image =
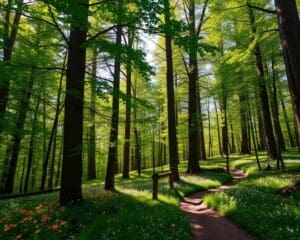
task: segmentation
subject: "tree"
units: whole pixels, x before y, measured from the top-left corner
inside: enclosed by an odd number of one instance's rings
[[[178,164],[179,160],[178,155],[178,151],[177,132],[176,128],[175,107],[174,87],[173,70],[172,45],[172,36],[170,30],[171,23],[170,10],[170,4],[168,0],[163,0],[164,6],[164,16],[166,28],[165,37],[165,44],[167,71],[166,76],[167,84],[167,88],[168,108],[167,106],[168,114],[168,130],[169,150],[169,154],[170,170],[172,171],[173,175],[175,181],[179,180]]]
[[[96,85],[97,78],[96,80],[97,72],[97,58],[98,54],[96,49],[93,50],[92,69],[92,75],[93,75],[90,79],[90,99],[91,97],[90,104],[90,119],[89,136],[88,157],[88,174],[87,179],[91,180],[96,178],[96,129]]]
[[[126,93],[127,97],[126,106],[126,110],[125,131],[125,140],[124,147],[123,174],[123,178],[129,178],[130,160],[130,142],[131,122],[131,106],[132,102],[131,97],[131,83],[132,77],[131,60],[129,59],[126,65]],[[127,44],[129,48],[132,48],[133,42],[132,29],[128,28],[128,42]]]
[[[266,83],[266,79],[265,72],[263,64],[261,49],[258,42],[256,42],[254,46],[253,52],[255,56],[256,62],[256,66],[258,77],[258,83],[257,81],[259,91],[260,101],[262,108],[264,128],[266,136],[267,141],[268,153],[270,159],[277,159],[276,142],[274,135],[271,118],[270,108],[269,104],[269,100]],[[255,16],[252,8],[248,6],[249,14],[249,18],[251,26],[251,30],[254,38],[257,33],[257,30],[255,26]]]
[[[86,56],[86,49],[84,45],[86,41],[88,28],[88,0],[77,0],[72,2],[71,6],[71,27],[69,41],[66,81],[65,115],[64,120],[64,146],[63,153],[62,174],[60,196],[60,203],[65,204],[80,201],[82,200],[82,192],[81,188],[82,176],[82,143],[83,121],[83,109],[84,87],[85,68]]]
[[[10,18],[11,18],[13,1],[9,0],[8,1],[6,8],[5,16],[3,42],[3,57],[4,67],[8,70],[12,56],[13,50],[15,44],[20,22],[23,4],[23,0],[19,0],[15,1],[17,5],[16,12],[13,19],[13,23],[11,25]],[[3,125],[4,117],[7,105],[10,85],[10,80],[7,73],[5,74],[3,79],[1,79],[0,86],[0,135],[3,130]]]
[[[119,96],[120,86],[120,79],[121,67],[120,52],[118,52],[115,57],[114,72],[113,90],[112,111],[111,121],[110,140],[108,158],[107,168],[106,172],[105,187],[106,190],[114,190],[114,176],[116,172],[116,166],[118,166],[117,152],[118,150],[118,139],[119,117],[119,102],[120,94]],[[116,46],[120,46],[122,42],[122,27],[119,22],[117,26],[116,35]],[[123,1],[118,1],[119,8]]]
[[[286,1],[282,0],[275,0],[275,3],[279,29],[284,61],[286,68],[287,77],[293,106],[297,129],[297,140],[300,145],[300,81],[299,83],[300,75],[300,47],[299,43],[300,39],[300,24],[299,17],[295,0]]]

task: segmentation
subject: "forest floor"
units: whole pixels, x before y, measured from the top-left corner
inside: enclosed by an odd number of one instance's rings
[[[243,179],[248,176],[241,170],[235,169],[231,169],[230,172],[233,177],[233,181],[219,187],[196,193],[195,193],[184,198],[180,205],[180,209],[184,212],[191,223],[194,237],[194,240],[250,240],[255,239],[246,232],[234,224],[229,220],[215,211],[209,208],[203,201],[203,197],[208,193],[213,193],[227,190],[232,188],[239,181]]]
[[[255,237],[255,239],[262,240],[268,239],[273,240],[280,240],[284,239],[295,240],[300,240],[300,190],[288,195],[278,195],[276,192],[280,189],[294,183],[300,179],[300,153],[296,150],[289,150],[283,153],[284,163],[285,161],[286,171],[258,171],[255,161],[255,157],[251,156],[241,158],[235,157],[235,161],[231,158],[233,167],[240,168],[248,174],[248,177],[241,182],[237,183],[235,187],[228,190],[210,194],[204,195],[204,203],[218,212],[228,218]],[[260,153],[260,159],[265,158],[266,154]],[[262,161],[263,167],[266,168],[267,161]],[[270,162],[271,165],[275,166],[277,162]]]
[[[0,200],[0,239],[95,239],[99,240],[142,239],[152,240],[157,239],[183,240],[192,239],[193,235],[189,221],[179,207],[180,201],[185,197],[193,193],[220,186],[232,181],[232,177],[226,174],[209,171],[211,169],[225,166],[225,160],[219,157],[214,157],[200,163],[203,171],[199,176],[188,176],[184,174],[187,166],[186,162],[180,163],[181,180],[175,184],[174,189],[170,191],[167,179],[163,179],[159,183],[159,193],[157,202],[151,200],[152,176],[152,169],[145,169],[139,178],[135,172],[131,172],[131,179],[122,179],[120,175],[116,176],[116,191],[112,193],[103,190],[103,180],[99,179],[83,183],[84,200],[82,204],[73,206],[60,207],[58,203],[58,193],[54,193],[8,200]],[[297,192],[287,197],[275,195],[275,191],[282,187],[292,183],[300,177],[300,154],[295,151],[284,152],[284,157],[287,168],[286,172],[258,172],[254,156],[244,155],[232,155],[230,159],[231,168],[239,168],[250,174],[247,178],[237,184],[234,188],[216,193],[205,195],[204,200],[206,204],[230,219],[257,239],[299,239],[300,233],[300,193]],[[266,155],[262,152],[259,158],[264,159]],[[262,161],[264,167],[268,162]],[[155,170],[163,171],[162,167]]]

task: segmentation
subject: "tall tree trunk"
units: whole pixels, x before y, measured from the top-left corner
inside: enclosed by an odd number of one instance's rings
[[[241,132],[241,149],[240,153],[243,154],[250,154],[249,143],[249,137],[247,127],[248,129],[247,118],[247,114],[246,105],[248,100],[244,93],[243,94],[243,90],[241,90],[239,96],[240,114]]]
[[[126,101],[126,110],[125,131],[125,141],[124,145],[123,174],[123,178],[129,178],[129,173],[130,165],[129,166],[130,159],[129,161],[130,155],[130,142],[131,122],[131,106],[132,102],[131,97],[131,83],[132,77],[131,62],[129,59],[126,66],[126,96],[127,94]],[[132,49],[133,41],[133,37],[131,33],[132,29],[128,29],[128,46],[131,50]]]
[[[277,159],[276,142],[274,135],[272,124],[270,109],[269,105],[269,101],[265,79],[265,75],[260,47],[258,43],[256,43],[254,49],[254,53],[256,60],[256,65],[258,76],[258,80],[259,94],[262,108],[264,128],[267,142],[268,151],[268,155],[270,159]],[[251,25],[253,37],[253,39],[257,32],[255,25],[255,18],[254,13],[252,8],[248,7],[249,14],[249,18]]]
[[[266,150],[266,139],[264,127],[262,113],[261,108],[259,102],[260,101],[256,101],[257,119],[258,127],[259,139],[258,150]],[[257,97],[256,99],[260,98],[257,96],[254,96]]]
[[[256,160],[259,170],[263,169],[261,167],[261,165],[259,160],[257,146],[254,132],[254,128],[253,124],[252,119],[251,109],[249,101],[247,102],[248,108],[248,120],[250,124],[249,124],[250,126],[252,138],[254,150],[255,152]]]
[[[56,110],[53,124],[50,136],[49,142],[47,148],[46,154],[43,162],[42,169],[42,176],[41,181],[40,190],[44,190],[45,188],[46,181],[47,175],[48,165],[52,147],[53,143],[55,140],[57,129],[59,117],[59,115],[61,111],[61,99],[62,89],[62,85],[64,74],[63,70],[62,72],[61,73],[58,91],[57,96],[56,106]],[[66,54],[64,60],[63,65],[63,69],[65,68],[66,59],[67,55]],[[52,165],[51,168],[52,170]]]
[[[194,39],[194,41],[191,41],[189,49],[189,70],[188,75],[189,79],[188,92],[189,90],[188,101],[188,127],[189,149],[188,166],[187,173],[192,174],[198,174],[200,171],[199,161],[201,158],[201,149],[199,139],[200,141],[197,103],[198,98],[197,97],[198,66],[197,57],[197,44],[195,28],[195,2],[192,0],[190,0],[188,8],[189,10],[189,32],[191,39]]]
[[[63,155],[62,172],[60,196],[60,203],[64,204],[77,202],[82,200],[82,191],[81,187],[82,179],[82,160],[83,114],[84,92],[85,62],[86,64],[86,50],[84,46],[86,40],[88,28],[88,0],[84,0],[75,3],[72,15],[70,37],[69,37],[68,60],[67,66],[66,85],[65,111],[64,124],[64,144]]]
[[[277,83],[276,85],[277,78],[277,74],[275,70],[275,60],[276,59],[272,58],[272,86],[270,86],[270,91],[272,95],[270,102],[270,103],[272,110],[274,126],[276,135],[277,141],[281,150],[285,151],[286,149],[285,142],[279,118],[279,106],[277,98]]]
[[[296,120],[298,145],[300,145],[300,43],[300,25],[299,16],[297,10],[296,1],[294,0],[287,1],[283,0],[275,0],[275,3],[278,20],[278,23],[284,59],[288,80],[289,87],[290,91],[295,118]]]
[[[59,154],[58,163],[55,182],[55,187],[57,187],[59,183],[59,181],[61,170],[62,157],[63,153],[63,136],[61,139],[60,151]]]
[[[216,113],[216,119],[217,127],[218,143],[219,149],[219,153],[223,158],[222,144],[221,139],[220,126],[219,119],[219,115],[217,105],[215,97],[213,100],[214,100],[214,105]]]
[[[226,171],[229,175],[230,172],[229,167],[229,151],[228,146],[229,148],[228,128],[227,110],[227,98],[228,97],[224,96],[222,98],[222,108],[224,116],[223,118],[222,131],[222,151],[226,156]],[[226,91],[224,86],[221,88],[225,91]],[[226,92],[223,94],[226,95]]]
[[[234,135],[233,125],[231,121],[230,125],[231,135],[231,153],[236,153],[236,149]]]
[[[286,107],[284,102],[283,99],[282,95],[280,93],[280,99],[283,112],[285,123],[287,131],[290,144],[291,147],[296,147],[295,140],[291,130],[289,119],[287,113]]]
[[[106,190],[114,190],[114,176],[117,171],[116,167],[118,164],[118,139],[119,117],[119,101],[120,79],[121,66],[120,59],[120,53],[118,53],[115,58],[114,73],[113,93],[112,108],[111,126],[110,135],[110,143],[109,148],[107,168],[106,172],[105,187]],[[119,47],[122,42],[122,28],[119,24],[117,27],[116,43]],[[121,4],[120,0],[117,4]]]
[[[0,192],[5,193],[12,193],[17,165],[21,143],[25,123],[27,111],[28,111],[30,99],[35,79],[36,69],[32,68],[29,77],[26,87],[24,90],[24,94],[21,98],[20,104],[17,112],[15,130],[12,136],[11,142],[8,147],[11,151],[7,156],[11,155],[10,161],[8,161],[8,165],[4,166],[4,171],[1,182],[5,184],[0,190]]]
[[[22,170],[20,183],[19,188],[19,193],[22,193],[23,189],[23,185],[24,177],[25,169],[26,157],[23,158]]]
[[[88,172],[87,176],[88,180],[96,179],[96,81],[95,76],[98,76],[97,75],[97,55],[98,55],[96,50],[95,49],[93,53],[92,68],[92,72],[93,76],[90,80],[90,86],[91,90],[90,95],[91,100],[90,105],[90,122],[91,126],[89,128],[89,135],[88,162]]]
[[[35,110],[34,117],[32,123],[32,127],[30,140],[29,145],[28,157],[27,168],[25,177],[24,190],[25,193],[28,192],[29,181],[30,175],[32,169],[33,159],[34,149],[36,132],[37,122],[38,115],[41,97],[41,95],[39,94],[36,105]]]
[[[282,133],[280,124],[279,119],[278,105],[277,94],[276,78],[275,67],[275,62],[274,58],[272,58],[272,62],[273,82],[273,91],[274,111],[274,124],[277,141],[277,147],[276,145],[277,151],[277,170],[281,169],[284,170],[284,163],[282,157],[281,150],[282,152],[282,145],[284,145]],[[281,137],[280,135],[281,132]]]
[[[177,130],[176,130],[175,107],[174,87],[173,70],[172,47],[172,38],[169,32],[165,32],[165,43],[167,67],[167,94],[168,108],[167,106],[168,112],[168,126],[169,148],[169,154],[170,170],[172,171],[173,175],[175,181],[179,180],[178,164],[179,160],[178,155]],[[170,26],[171,21],[170,16],[170,5],[169,0],[164,0],[164,15],[166,26]]]
[[[197,98],[197,111],[198,127],[198,134],[200,150],[200,158],[197,158],[203,160],[207,160],[206,154],[206,150],[204,136],[203,118],[202,113],[200,90],[198,86],[199,84],[198,82],[197,84],[197,90],[196,88],[197,94],[196,92]],[[198,79],[198,67],[197,69],[197,81]]]
[[[139,177],[141,174],[141,145],[140,136],[138,128],[138,118],[137,116],[138,106],[135,106],[133,109],[134,127],[135,148],[134,151],[135,166]],[[137,87],[138,89],[137,82],[137,75],[135,75],[134,81],[133,96],[136,100],[137,94]]]
[[[210,103],[209,99],[207,103],[207,107],[208,123],[208,132],[209,138],[208,149],[209,147],[208,152],[208,156],[211,157],[213,156],[212,147],[213,147],[212,145],[212,141],[211,126],[211,118],[210,107]]]
[[[8,69],[10,66],[10,62],[12,57],[13,49],[15,44],[22,12],[23,0],[17,1],[17,7],[16,11],[12,25],[10,20],[12,5],[12,0],[8,0],[7,6],[4,18],[4,28],[3,33],[4,31],[3,46],[3,59],[5,68]],[[4,78],[0,77],[0,136],[3,130],[3,125],[4,117],[6,110],[10,85],[10,81],[9,74],[5,74]],[[10,28],[11,25],[11,30]]]
[[[50,164],[48,180],[48,189],[52,189],[53,187],[54,168],[55,168],[56,151],[57,135],[57,129],[56,127],[54,134],[53,144],[52,151],[52,158]]]

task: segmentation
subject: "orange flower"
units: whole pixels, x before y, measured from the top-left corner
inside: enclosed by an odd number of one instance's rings
[[[47,216],[49,215],[44,214],[43,216],[42,214],[41,221],[43,223],[50,221],[51,221],[51,217]]]
[[[43,205],[42,204],[38,205],[35,209],[35,213],[39,213],[43,208]]]
[[[24,217],[21,221],[20,223],[22,224],[28,221],[28,217]]]
[[[63,226],[66,224],[66,221],[61,221],[60,225]]]
[[[22,235],[20,234],[18,235],[17,235],[15,239],[18,240],[18,239],[22,239]]]
[[[55,224],[53,225],[48,227],[49,230],[53,231],[57,231],[59,226],[57,225],[59,224]]]
[[[11,228],[9,225],[5,225],[4,228],[4,232],[8,232]]]

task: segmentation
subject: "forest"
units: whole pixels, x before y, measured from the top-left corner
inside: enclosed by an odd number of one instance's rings
[[[233,240],[262,239],[300,239],[300,0],[51,0],[0,0],[0,239],[148,239],[174,239],[178,240],[199,239]]]

